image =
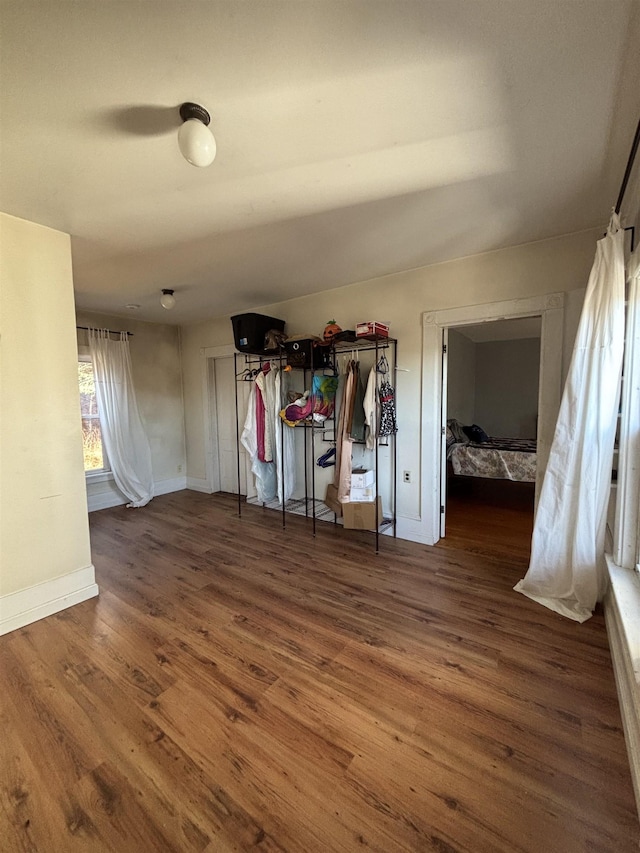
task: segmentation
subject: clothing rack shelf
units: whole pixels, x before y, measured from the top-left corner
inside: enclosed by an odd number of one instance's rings
[[[286,529],[287,503],[304,503],[305,516],[311,519],[313,536],[316,536],[316,522],[318,518],[318,505],[325,507],[323,499],[316,497],[316,437],[321,433],[320,442],[336,445],[337,409],[332,417],[321,423],[300,420],[295,427],[289,427],[280,419],[281,442],[279,447],[284,448],[284,430],[291,429],[304,435],[304,498],[281,502],[282,526]],[[375,537],[375,552],[379,552],[379,535],[391,529],[396,537],[397,481],[397,458],[396,435],[384,436],[385,442],[376,437],[374,445],[374,471],[376,487],[375,504],[376,521],[373,532]],[[378,337],[372,340],[359,339],[353,342],[343,342],[331,345],[330,365],[316,368],[291,368],[292,375],[302,375],[305,390],[312,387],[314,375],[337,369],[339,357],[352,355],[357,359],[361,353],[371,353],[374,357],[373,367],[379,364],[383,353],[388,354],[388,380],[395,394],[395,370],[397,363],[397,339]],[[240,418],[238,384],[245,381],[253,381],[256,373],[267,362],[272,362],[282,371],[286,364],[286,354],[282,351],[263,355],[253,355],[236,352],[234,358],[236,382],[236,422],[238,514],[242,515]],[[379,517],[380,479],[380,464],[379,447],[389,448],[389,517]],[[284,453],[281,451],[279,463],[283,495],[285,478]],[[379,399],[380,374],[376,373],[376,403]],[[278,403],[280,409],[288,404],[282,398]],[[352,444],[362,446],[365,442],[354,440]],[[334,512],[333,520],[336,525],[339,519]],[[326,438],[333,431],[333,437]]]

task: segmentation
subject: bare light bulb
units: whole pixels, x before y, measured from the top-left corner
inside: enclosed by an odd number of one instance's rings
[[[167,310],[171,310],[175,307],[176,301],[173,290],[167,289],[163,289],[161,299],[160,297],[160,302],[163,308]]]
[[[198,167],[205,167],[210,165],[215,158],[217,150],[215,139],[209,127],[210,121],[209,113],[199,105],[191,103],[183,103],[180,108],[180,115],[183,121],[178,133],[178,143],[181,153],[188,162]]]

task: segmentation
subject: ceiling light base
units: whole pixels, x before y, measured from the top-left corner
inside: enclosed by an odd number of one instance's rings
[[[210,115],[206,109],[199,105],[191,102],[185,102],[180,107],[179,113],[183,121],[196,118],[206,126],[210,125]]]

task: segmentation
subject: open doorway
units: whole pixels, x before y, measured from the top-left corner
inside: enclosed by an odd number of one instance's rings
[[[554,293],[423,313],[423,361],[421,423],[422,476],[421,481],[421,534],[423,542],[432,545],[440,541],[442,517],[446,508],[441,499],[441,486],[442,458],[445,447],[444,425],[446,421],[445,402],[443,398],[443,371],[446,367],[443,356],[443,337],[450,328],[502,320],[541,316],[539,400],[538,404],[536,498],[539,493],[547,462],[561,397],[562,380],[564,315],[564,293]]]
[[[441,529],[444,544],[455,543],[480,550],[499,550],[514,557],[526,557],[533,525],[540,384],[541,315],[454,326],[443,330],[443,424],[445,428],[441,497],[444,508]]]

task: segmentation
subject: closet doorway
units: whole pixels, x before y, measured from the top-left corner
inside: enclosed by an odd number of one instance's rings
[[[526,558],[533,522],[536,471],[540,370],[541,319],[539,315],[443,328],[442,421],[445,426],[441,484],[441,537],[460,545],[489,550],[496,547]]]
[[[208,435],[207,472],[207,479],[212,492],[223,492],[238,494],[238,462],[237,439],[242,430],[249,394],[249,383],[240,381],[236,383],[234,355],[225,355],[206,357],[206,386],[208,402],[205,415],[205,428]],[[240,494],[251,497],[254,493],[253,480],[250,474],[250,464],[245,449],[240,444]],[[239,433],[236,427],[236,389],[238,396],[238,411],[242,413],[238,426]]]

